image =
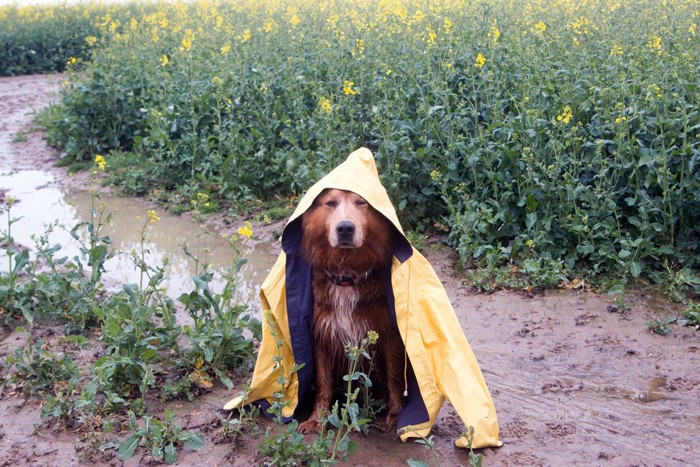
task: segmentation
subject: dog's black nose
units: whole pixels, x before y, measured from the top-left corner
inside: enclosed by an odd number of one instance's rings
[[[353,223],[349,221],[342,221],[336,225],[336,230],[339,237],[351,237],[355,231],[355,227]]]

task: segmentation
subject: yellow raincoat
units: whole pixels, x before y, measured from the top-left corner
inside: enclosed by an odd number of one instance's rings
[[[287,419],[293,417],[298,404],[311,389],[313,378],[311,271],[300,252],[301,217],[324,189],[333,188],[351,191],[365,198],[373,207],[390,220],[401,235],[394,256],[390,274],[393,293],[389,304],[395,315],[396,322],[406,348],[406,385],[408,393],[405,406],[397,419],[402,441],[409,438],[428,435],[447,397],[467,427],[474,426],[473,448],[501,445],[495,408],[477,361],[462,330],[446,293],[430,264],[406,239],[394,208],[380,181],[373,156],[368,149],[361,148],[351,154],[347,160],[311,187],[302,199],[286,226],[282,236],[283,251],[261,287],[260,297],[262,308],[270,311],[263,323],[263,337],[247,399],[241,396],[228,402],[224,408],[228,410],[253,402],[268,408],[274,393],[280,391],[279,371],[273,368],[277,348],[269,323],[273,320],[283,342],[280,349],[285,376],[296,364],[304,364],[303,368],[293,374],[284,392],[285,401],[289,402],[283,414]],[[455,445],[466,448],[467,440],[462,436]]]

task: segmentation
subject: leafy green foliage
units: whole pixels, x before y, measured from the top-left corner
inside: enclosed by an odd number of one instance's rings
[[[10,370],[5,378],[5,384],[19,384],[26,395],[43,394],[52,394],[62,391],[71,391],[76,385],[80,376],[80,369],[70,356],[64,353],[54,353],[44,340],[34,341],[31,337],[26,346],[15,350],[14,354],[8,355],[5,359],[5,363],[10,365]]]
[[[187,198],[199,190],[212,194],[212,203],[236,204],[245,199],[274,199],[300,193],[361,144],[375,151],[381,175],[404,223],[420,230],[438,222],[451,226],[450,240],[466,266],[517,265],[526,276],[588,277],[656,278],[659,270],[697,269],[700,212],[695,194],[699,191],[697,130],[697,23],[690,4],[678,0],[664,3],[645,1],[617,6],[596,0],[570,9],[566,3],[533,10],[524,3],[490,4],[459,2],[447,4],[439,13],[422,11],[420,5],[356,3],[351,7],[328,10],[312,3],[296,5],[293,13],[274,2],[225,2],[161,5],[156,15],[146,8],[125,29],[120,22],[104,22],[90,64],[64,91],[60,103],[45,120],[50,137],[76,161],[115,149],[139,162],[120,176],[128,191],[178,190]]]
[[[672,330],[670,324],[676,321],[676,317],[670,317],[662,319],[663,318],[654,317],[654,319],[647,322],[647,327],[649,331],[657,334],[664,335],[670,334]]]
[[[695,327],[696,329],[700,329],[700,303],[693,303],[691,302],[682,313],[684,318],[687,320],[687,325],[691,327]]]
[[[29,344],[3,360],[4,384],[21,389],[29,396],[44,397],[40,418],[58,422],[63,426],[87,423],[85,455],[91,456],[101,449],[101,439],[115,413],[148,413],[150,392],[158,383],[165,397],[195,396],[209,377],[208,371],[229,387],[233,386],[228,373],[246,363],[253,355],[253,338],[260,338],[260,327],[245,305],[237,303],[236,288],[238,274],[245,261],[235,238],[230,241],[236,253],[230,270],[215,272],[224,278],[224,289],[216,294],[208,287],[215,271],[210,270],[207,254],[200,251],[198,243],[195,253],[189,252],[199,274],[194,277],[193,291],[184,295],[182,301],[191,313],[194,325],[183,328],[176,323],[174,302],[164,293],[164,267],[147,264],[146,259],[150,243],[146,227],[160,219],[152,210],[140,229],[141,245],[129,255],[140,275],[139,284],[123,284],[120,291],[107,290],[103,282],[104,264],[113,253],[111,239],[101,232],[111,217],[93,185],[91,177],[91,218],[69,230],[79,247],[79,254],[72,258],[56,258],[62,246],[50,244],[49,235],[57,225],[49,225],[45,233],[37,236],[35,254],[15,246],[11,235],[12,225],[21,220],[11,217],[12,199],[6,203],[7,229],[2,235],[9,270],[0,273],[0,307],[11,312],[5,319],[15,321],[23,319],[30,324],[46,318],[57,319],[70,324],[66,331],[83,333],[99,328],[100,356],[84,371],[65,353],[52,352],[48,342],[29,340]],[[120,445],[120,455],[127,459],[143,441],[150,447],[154,457],[167,463],[175,462],[179,446],[200,449],[204,441],[198,434],[186,432],[173,424],[173,415],[166,410],[163,421],[145,415],[146,427],[139,430],[131,419],[133,434]],[[241,415],[237,421],[226,419],[227,437],[240,433],[252,424],[252,416]],[[83,334],[60,337],[59,343],[74,350],[90,340]],[[106,161],[100,157],[95,160],[95,171],[103,170]],[[194,213],[200,230],[202,218],[195,202]],[[239,235],[245,239],[253,235],[248,225]],[[84,373],[91,375],[87,383],[80,377]],[[28,304],[25,310],[17,304]]]
[[[143,416],[144,424],[140,426],[134,412],[129,411],[129,429],[134,433],[119,444],[119,458],[126,461],[132,457],[142,442],[150,449],[153,457],[167,464],[174,464],[177,460],[177,449],[181,447],[198,451],[204,447],[204,441],[199,434],[185,431],[173,422],[174,415],[170,409],[166,409],[163,420],[147,416]]]

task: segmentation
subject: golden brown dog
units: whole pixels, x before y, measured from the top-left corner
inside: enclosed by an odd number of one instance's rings
[[[404,351],[402,339],[390,315],[387,294],[388,269],[391,264],[396,232],[392,224],[360,196],[352,192],[334,189],[329,189],[322,192],[303,216],[302,225],[302,251],[312,269],[314,359],[316,391],[313,412],[309,420],[300,425],[299,430],[305,433],[318,429],[331,404],[334,390],[342,383],[342,376],[348,372],[348,363],[345,353],[345,344],[358,345],[371,329],[380,335],[375,347],[375,369],[370,377],[381,392],[387,406],[386,428],[394,428],[402,403]]]

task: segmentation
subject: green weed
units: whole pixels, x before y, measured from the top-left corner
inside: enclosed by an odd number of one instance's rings
[[[185,431],[173,422],[174,415],[170,409],[166,409],[163,420],[147,416],[143,417],[144,423],[141,427],[134,412],[129,411],[129,429],[134,433],[122,441],[119,447],[119,458],[124,461],[132,457],[141,443],[150,449],[153,457],[170,465],[177,461],[177,448],[182,447],[198,451],[204,447],[204,441],[199,434]]]
[[[19,143],[26,142],[28,138],[27,133],[26,131],[20,130],[15,133],[12,138],[12,143]]]
[[[278,371],[277,383],[281,389],[273,394],[273,400],[268,411],[273,416],[274,428],[268,428],[265,433],[263,439],[259,445],[260,454],[270,459],[265,465],[284,466],[290,466],[299,463],[308,463],[312,465],[318,458],[318,454],[304,440],[304,436],[298,432],[298,422],[294,419],[288,423],[284,423],[283,411],[290,403],[284,400],[285,389],[292,381],[290,377],[303,366],[298,365],[286,370],[282,363],[283,359],[281,349],[284,342],[280,332],[269,311],[265,314],[266,323],[270,328],[275,341],[277,352],[275,356],[273,369]]]
[[[700,329],[700,303],[691,302],[682,312],[683,317],[687,320],[687,326],[693,327],[696,329]]]
[[[647,329],[651,332],[662,335],[666,335],[670,334],[672,330],[670,324],[676,321],[676,317],[671,317],[663,319],[657,318],[659,317],[654,317],[654,319],[647,322]]]
[[[81,373],[80,368],[69,355],[62,353],[56,353],[52,351],[49,344],[43,340],[35,341],[30,337],[24,347],[16,349],[13,354],[8,355],[5,359],[5,364],[11,366],[3,382],[20,387],[24,394],[28,396],[37,395],[53,395],[59,393],[71,393],[78,383]]]
[[[221,428],[216,437],[225,442],[235,442],[246,435],[255,435],[259,433],[259,429],[256,420],[259,415],[259,407],[252,405],[248,407],[239,409],[237,412],[231,411],[225,414],[218,412],[216,414]],[[244,391],[243,397],[247,400],[247,391]]]

